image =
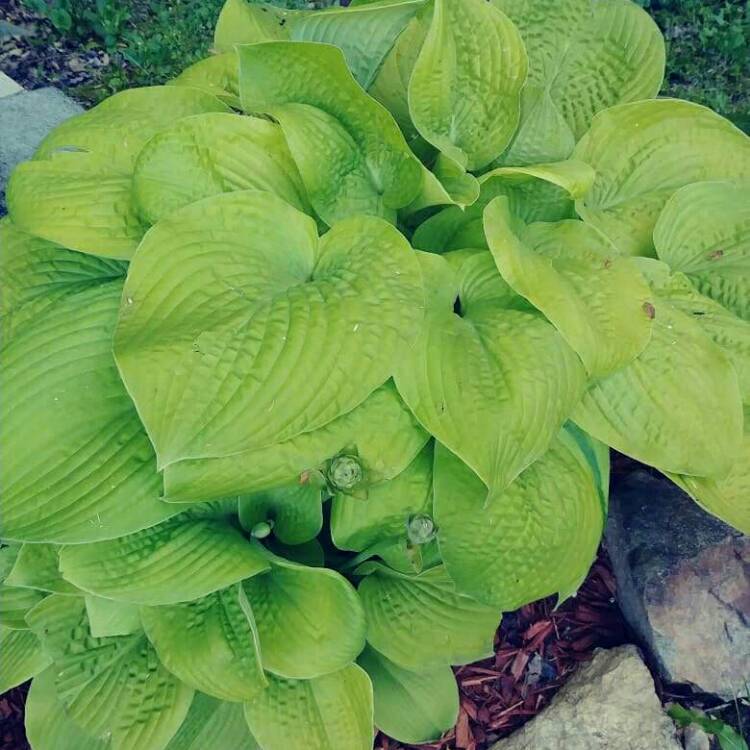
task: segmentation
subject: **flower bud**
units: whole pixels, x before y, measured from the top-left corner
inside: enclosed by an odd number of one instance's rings
[[[409,518],[407,522],[407,536],[410,543],[416,545],[421,545],[433,540],[437,532],[433,519],[428,514],[417,514]]]
[[[269,536],[273,528],[273,520],[258,522],[251,530],[251,536],[256,539],[263,539]]]
[[[363,473],[361,465],[356,457],[347,455],[341,455],[334,458],[331,462],[328,471],[328,479],[332,487],[339,490],[349,490],[362,481]]]

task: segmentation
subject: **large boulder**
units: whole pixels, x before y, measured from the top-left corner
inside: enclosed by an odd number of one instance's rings
[[[496,743],[491,750],[682,750],[682,746],[677,739],[674,725],[664,712],[654,689],[653,681],[635,646],[629,645],[613,649],[597,651],[592,661],[580,667],[555,697],[549,707],[511,736]]]
[[[697,691],[712,693],[730,700],[744,691],[750,670],[750,539],[707,513],[668,480],[643,469],[636,469],[619,477],[613,486],[606,540],[617,582],[619,602],[624,615],[667,682],[690,684]]]

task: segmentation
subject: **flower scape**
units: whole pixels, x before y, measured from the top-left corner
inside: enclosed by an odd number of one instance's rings
[[[292,11],[228,0],[217,23],[214,54],[162,86],[125,90],[51,131],[31,160],[16,167],[7,189],[9,216],[0,222],[2,305],[0,572],[0,692],[33,678],[26,708],[26,729],[33,750],[371,750],[375,728],[405,744],[433,741],[457,721],[458,693],[451,667],[488,657],[501,614],[545,596],[574,596],[595,557],[607,513],[610,447],[662,471],[712,514],[750,532],[750,138],[702,105],[657,97],[664,73],[664,40],[649,15],[629,0],[382,0],[316,11]]]

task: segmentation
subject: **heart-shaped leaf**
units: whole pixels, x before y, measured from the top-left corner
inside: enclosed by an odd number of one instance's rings
[[[387,735],[401,742],[412,744],[422,744],[438,740],[442,734],[454,726],[458,716],[459,702],[457,683],[451,668],[446,665],[419,672],[415,672],[404,669],[368,646],[358,659],[358,664],[368,673],[373,685],[375,725]]]
[[[591,190],[575,205],[583,220],[601,230],[621,252],[634,255],[654,255],[652,233],[659,215],[669,198],[679,189],[693,182],[750,178],[750,138],[728,121],[706,108],[686,101],[665,99],[624,104],[598,114],[576,148],[575,157],[591,165],[597,173]]]
[[[310,679],[342,669],[360,653],[365,644],[365,616],[355,590],[343,576],[330,569],[309,567],[276,557],[271,557],[271,571],[243,582],[257,624],[264,668],[275,675],[297,679]]]
[[[577,590],[593,561],[603,530],[604,518],[602,496],[606,498],[608,478],[597,460],[590,460],[572,435],[563,429],[545,454],[522,473],[507,489],[487,504],[487,489],[475,474],[444,446],[437,446],[435,465],[435,511],[441,552],[446,568],[460,590],[487,604],[509,612],[528,602],[557,593],[563,599]],[[592,447],[590,442],[587,450],[603,452],[606,471],[606,447]]]
[[[656,24],[644,10],[628,0],[614,0],[592,3],[587,0],[498,0],[497,4],[516,24],[523,38],[529,58],[529,76],[523,92],[521,122],[509,149],[502,157],[502,163],[513,165],[537,163],[567,158],[597,112],[615,104],[654,97],[660,89],[664,73],[665,57],[664,41]]]
[[[688,185],[675,192],[665,205],[654,227],[653,238],[658,257],[665,262],[675,271],[683,271],[701,293],[714,299],[743,319],[750,322],[750,191],[748,187],[725,182],[702,182]]]
[[[502,280],[489,253],[480,253],[463,262],[457,276],[461,314],[454,313],[450,297],[431,302],[420,337],[400,362],[394,379],[401,394],[424,427],[471,466],[486,484],[500,490],[543,453],[583,393],[586,375],[578,357],[555,329],[538,314],[517,307],[517,296]]]
[[[354,664],[339,671],[309,680],[290,680],[269,676],[269,687],[255,699],[245,705],[245,715],[251,731],[264,750],[371,750],[373,739],[373,709],[372,686],[366,673]]]
[[[269,42],[239,47],[241,102],[246,112],[264,112],[273,116],[280,124],[315,211],[328,224],[355,214],[379,215],[394,223],[397,209],[409,204],[418,192],[422,181],[421,166],[409,149],[396,123],[386,109],[364,93],[349,72],[342,52],[332,45],[301,42]]]
[[[702,329],[695,316],[686,314],[660,296],[657,285],[649,312],[653,317],[651,340],[641,354],[624,368],[594,383],[572,413],[572,419],[588,433],[619,451],[664,471],[682,474],[720,478],[729,472],[741,447],[743,423],[741,394],[737,374],[729,358]],[[659,263],[647,260],[640,266],[646,270],[649,263]]]
[[[309,206],[299,174],[287,148],[280,128],[267,120],[224,113],[209,113],[181,119],[152,138],[138,156],[133,177],[133,196],[140,214],[150,225],[177,209],[204,198],[226,192],[249,189],[265,190],[275,194],[302,211],[309,210]]]
[[[261,664],[258,637],[252,612],[242,587],[238,584],[186,603],[169,606],[140,608],[143,626],[162,663],[183,682],[196,689],[225,701],[249,701],[267,685]]]
[[[323,426],[358,405],[391,375],[397,359],[421,318],[423,293],[418,262],[405,239],[391,225],[373,217],[358,217],[340,222],[318,242],[314,221],[270,193],[247,191],[216,196],[172,213],[149,232],[131,263],[114,344],[117,363],[156,449],[161,467],[181,459],[228,455],[281,442]]]
[[[544,314],[581,358],[590,376],[595,378],[604,376],[624,366],[641,353],[649,341],[652,321],[648,314],[651,292],[633,259],[620,256],[608,240],[596,230],[580,221],[568,221],[527,225],[513,219],[507,198],[496,198],[485,209],[484,220],[485,232],[496,264],[505,280]]]
[[[372,647],[400,666],[417,672],[451,664],[462,664],[485,658],[493,652],[493,638],[500,621],[500,609],[482,604],[458,592],[445,567],[441,565],[415,575],[402,574],[377,563],[366,563],[359,571],[369,573],[361,582],[358,589],[367,617],[367,639]]]
[[[504,150],[517,126],[520,113],[520,92],[526,80],[528,62],[523,42],[514,24],[493,4],[479,0],[435,0],[434,9],[428,32],[412,72],[408,89],[409,110],[416,128],[425,139],[462,167],[473,170],[484,167]],[[481,45],[476,45],[480,34],[484,40]]]

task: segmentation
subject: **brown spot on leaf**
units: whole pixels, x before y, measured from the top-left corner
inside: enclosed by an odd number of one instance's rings
[[[656,312],[655,308],[651,302],[645,301],[642,306],[642,308],[646,314],[649,319],[654,320]]]
[[[709,260],[717,260],[723,257],[724,253],[725,252],[721,249],[717,249],[709,254],[708,256]]]
[[[610,258],[606,258],[604,261],[603,265],[605,269],[609,269],[612,265],[612,261]]]

